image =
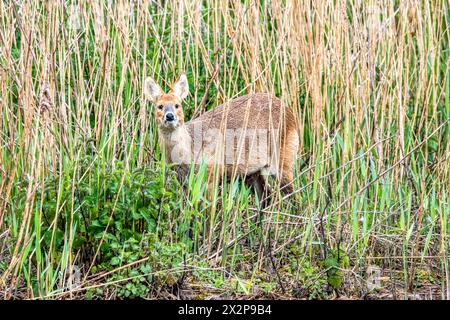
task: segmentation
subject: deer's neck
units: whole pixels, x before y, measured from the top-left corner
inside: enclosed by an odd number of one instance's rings
[[[192,139],[187,127],[185,123],[174,130],[169,132],[160,130],[160,135],[162,139],[165,149],[166,161],[169,163],[174,163],[185,164],[189,163],[191,155],[191,143]]]

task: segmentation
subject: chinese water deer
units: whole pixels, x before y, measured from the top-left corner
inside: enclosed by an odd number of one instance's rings
[[[293,113],[289,108],[283,107],[280,100],[274,96],[264,93],[249,94],[239,97],[217,107],[186,123],[181,105],[183,100],[187,97],[189,90],[186,75],[181,75],[168,93],[164,93],[158,84],[150,77],[145,80],[145,94],[156,106],[154,115],[158,128],[160,137],[165,148],[165,160],[175,165],[179,180],[182,179],[189,173],[190,165],[194,165],[197,170],[201,164],[205,164],[208,175],[208,190],[215,177],[225,177],[241,176],[254,187],[262,206],[266,207],[267,191],[266,177],[270,175],[275,177],[280,184],[281,190],[288,193],[293,191],[293,175],[295,158],[297,154],[299,142],[295,118]]]

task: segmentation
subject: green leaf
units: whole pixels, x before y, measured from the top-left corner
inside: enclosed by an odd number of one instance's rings
[[[121,259],[118,257],[113,257],[110,262],[111,265],[114,266],[119,265],[121,263]]]

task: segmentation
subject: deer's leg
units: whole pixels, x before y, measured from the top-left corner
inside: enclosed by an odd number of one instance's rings
[[[293,173],[286,170],[287,171],[282,172],[280,182],[280,191],[284,193],[285,194],[289,194],[293,192],[294,191],[293,178]]]
[[[287,134],[283,142],[282,147],[280,169],[278,176],[280,183],[280,190],[285,194],[289,194],[294,191],[294,187],[293,183],[294,179],[294,168],[296,155],[298,151],[299,146],[298,135],[295,129],[291,129]]]
[[[269,204],[270,200],[270,189],[265,177],[261,174],[258,174],[254,183],[254,187],[259,199],[260,203],[260,207],[261,209],[265,209]]]
[[[267,207],[269,202],[269,197],[270,193],[269,186],[264,176],[259,172],[255,173],[247,176],[245,180],[247,185],[253,187],[258,198],[260,205],[261,209],[263,209]]]
[[[293,174],[294,170],[294,163],[295,159],[293,154],[285,149],[284,156],[281,161],[281,165],[280,170],[277,175],[278,180],[280,184],[280,191],[284,194],[291,194],[294,190],[294,184],[293,186],[294,176]]]

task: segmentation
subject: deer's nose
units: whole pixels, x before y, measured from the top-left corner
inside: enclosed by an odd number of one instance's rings
[[[175,115],[171,112],[167,112],[165,115],[165,119],[167,122],[171,122],[175,120]]]

